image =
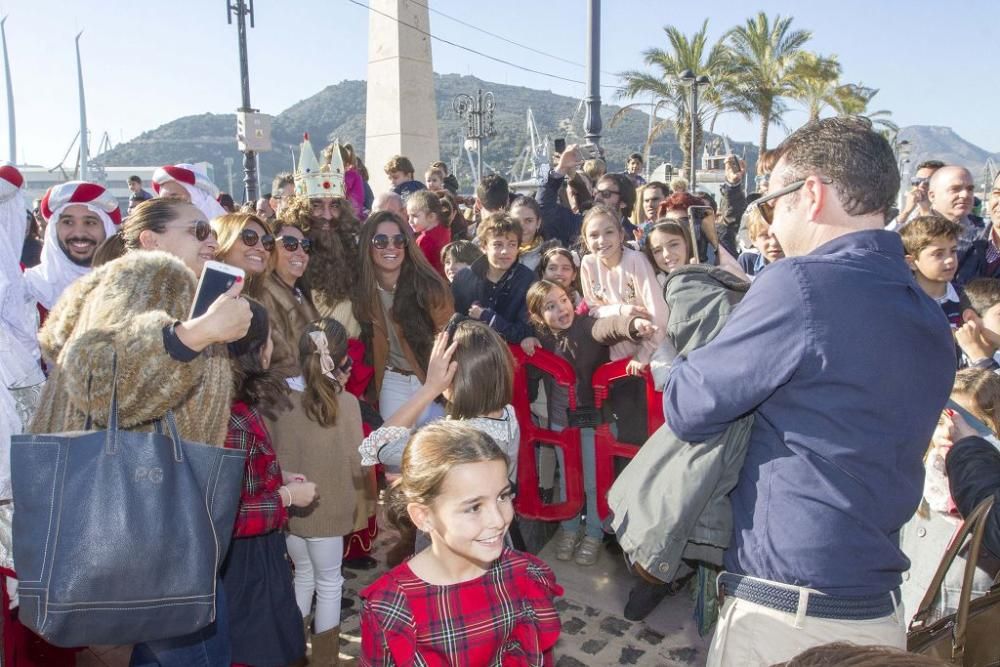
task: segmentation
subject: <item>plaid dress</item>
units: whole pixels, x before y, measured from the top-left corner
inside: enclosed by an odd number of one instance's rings
[[[545,667],[553,664],[551,649],[559,638],[560,621],[552,600],[563,593],[548,565],[534,556],[506,548],[485,574],[477,579],[448,586],[431,585],[418,578],[404,562],[362,591],[362,665],[369,667]]]

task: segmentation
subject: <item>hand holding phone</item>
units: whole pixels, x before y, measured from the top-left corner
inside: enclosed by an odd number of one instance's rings
[[[205,314],[208,310],[211,304],[233,287],[237,282],[242,282],[245,276],[244,270],[221,262],[213,261],[206,261],[198,285],[195,297],[189,317],[193,319]]]

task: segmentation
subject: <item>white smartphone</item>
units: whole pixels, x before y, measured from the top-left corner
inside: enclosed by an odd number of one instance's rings
[[[238,278],[242,279],[246,276],[244,270],[221,262],[213,261],[206,261],[200,278],[189,318],[194,318],[204,314],[212,303],[231,288]]]

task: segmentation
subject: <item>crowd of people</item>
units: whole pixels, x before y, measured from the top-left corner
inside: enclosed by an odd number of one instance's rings
[[[572,144],[557,156],[535,192],[517,194],[500,174],[486,175],[467,199],[442,161],[428,165],[421,182],[410,159],[396,155],[384,167],[392,189],[373,193],[366,168],[351,146],[334,141],[319,157],[306,136],[297,172],[277,175],[268,194],[239,208],[196,167],[182,163],[156,169],[150,194],[135,177],[126,215],[101,184],[74,181],[55,186],[29,211],[16,167],[0,166],[0,319],[0,455],[0,571],[3,575],[4,656],[12,665],[73,664],[74,651],[48,646],[19,623],[8,444],[16,433],[57,433],[104,426],[116,377],[120,429],[148,430],[170,410],[184,439],[244,451],[247,457],[233,540],[219,573],[215,622],[192,635],[137,643],[132,665],[295,665],[320,665],[355,664],[339,652],[342,609],[361,605],[361,665],[551,665],[561,627],[555,599],[563,593],[549,564],[527,551],[514,506],[519,466],[535,467],[547,502],[567,497],[569,475],[582,474],[585,502],[554,536],[554,558],[587,569],[616,535],[599,517],[594,428],[604,420],[624,442],[646,443],[646,413],[661,410],[670,434],[687,444],[728,451],[712,472],[692,466],[685,484],[712,486],[724,501],[718,561],[688,552],[667,581],[637,561],[625,617],[639,621],[707,564],[717,576],[718,617],[708,665],[796,664],[795,655],[835,641],[905,650],[906,627],[961,519],[1000,487],[1000,231],[974,214],[974,183],[967,168],[930,161],[921,164],[898,211],[899,173],[891,146],[862,119],[834,118],[809,123],[758,159],[755,192],[747,193],[745,163],[730,155],[719,199],[680,180],[645,182],[638,153],[617,174]],[[376,569],[373,547],[383,520],[397,528],[400,537],[385,556],[389,569],[353,601],[345,595],[343,568]],[[522,441],[519,416],[556,431],[578,428],[582,471],[568,470],[563,452]],[[189,311],[207,261],[225,262],[244,274],[200,316]],[[515,356],[531,358],[541,350],[565,360],[576,374],[573,388],[529,369],[525,388],[515,382]],[[975,593],[986,594],[1000,564],[1000,512],[991,512]],[[604,411],[596,409],[592,378],[599,366],[618,359],[627,366]],[[706,288],[691,276],[706,276],[728,287],[724,298],[692,305]],[[935,603],[935,619],[955,612],[960,576]],[[514,413],[516,387],[529,391],[532,415]],[[1000,222],[1000,177],[990,197],[990,218]],[[662,394],[662,405],[647,404],[646,379]],[[666,534],[673,526],[650,519],[645,532]],[[693,327],[703,334],[696,350],[683,343]]]

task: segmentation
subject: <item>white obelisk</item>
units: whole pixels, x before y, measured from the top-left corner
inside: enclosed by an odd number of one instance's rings
[[[376,194],[387,191],[391,185],[382,168],[392,156],[398,154],[408,157],[415,167],[415,178],[420,181],[430,162],[440,159],[437,122],[437,108],[434,86],[430,32],[429,11],[425,5],[405,0],[370,0],[369,40],[367,82],[366,133],[364,158],[370,177],[370,185]]]

